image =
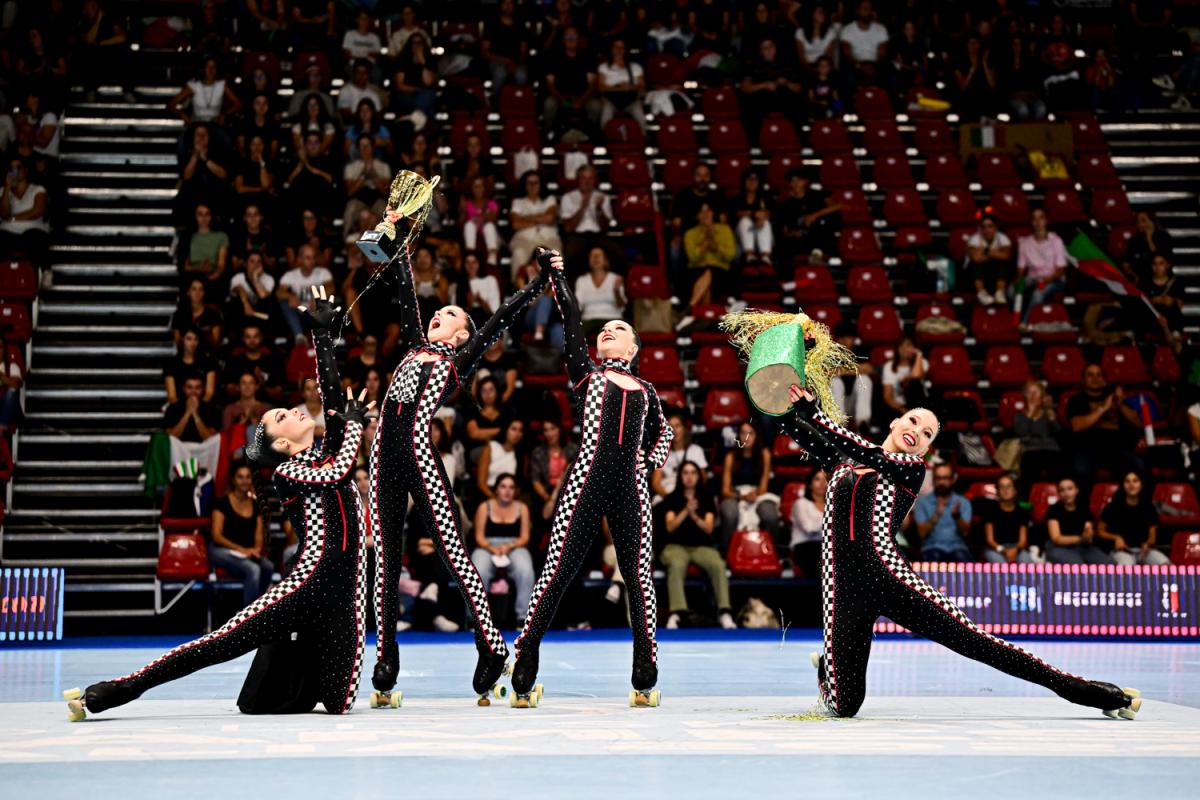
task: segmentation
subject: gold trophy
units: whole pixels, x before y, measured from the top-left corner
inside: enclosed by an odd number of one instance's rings
[[[402,170],[396,174],[392,183],[383,219],[374,229],[363,234],[356,245],[372,263],[388,263],[402,247],[406,247],[418,234],[426,220],[433,201],[434,190],[440,181],[440,175],[428,180],[413,171]],[[410,220],[405,238],[398,242],[396,222],[403,218]]]

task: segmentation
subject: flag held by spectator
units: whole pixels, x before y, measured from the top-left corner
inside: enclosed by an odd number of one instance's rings
[[[1105,285],[1114,295],[1141,300],[1150,314],[1156,318],[1160,316],[1144,293],[1129,281],[1097,245],[1085,233],[1078,233],[1067,246],[1068,258],[1081,273]]]

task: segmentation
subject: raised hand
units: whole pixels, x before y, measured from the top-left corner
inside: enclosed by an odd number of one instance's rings
[[[355,400],[352,389],[348,387],[346,391],[347,397],[345,410],[342,415],[345,420],[358,422],[361,425],[365,425],[365,414],[376,406],[376,402],[372,401],[363,405],[368,390],[363,389],[358,398]],[[338,413],[333,410],[327,410],[325,414],[330,415]]]
[[[809,402],[813,402],[813,396],[810,391],[793,383],[789,388],[789,397],[793,404],[805,400]]]
[[[563,258],[557,250],[550,250],[539,246],[535,251],[536,259],[542,271],[549,269],[556,269],[562,271],[564,264]]]
[[[326,297],[325,286],[318,285],[312,287],[313,297],[311,310],[303,305],[297,306],[308,329],[315,330],[330,330],[342,308],[334,305],[334,299],[333,295]]]

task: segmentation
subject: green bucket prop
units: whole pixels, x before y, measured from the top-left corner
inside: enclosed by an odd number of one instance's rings
[[[805,386],[805,357],[804,330],[800,323],[776,325],[762,332],[754,340],[745,379],[746,391],[753,405],[762,413],[772,416],[779,416],[788,412],[792,407],[789,391],[791,385]]]

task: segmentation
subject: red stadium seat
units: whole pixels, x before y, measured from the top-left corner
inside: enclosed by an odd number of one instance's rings
[[[905,189],[915,189],[915,182],[907,158],[902,154],[883,154],[875,159],[872,169],[872,180],[882,189],[888,190]]]
[[[928,225],[928,219],[922,205],[920,196],[915,190],[907,189],[898,189],[887,194],[884,203],[884,214],[889,225],[896,227],[907,225]]]
[[[692,185],[695,168],[699,161],[698,157],[691,153],[677,153],[666,156],[662,174],[664,186],[672,193],[685,189]]]
[[[977,163],[977,176],[979,181],[985,189],[992,190],[1000,188],[1015,188],[1021,186],[1021,180],[1013,164],[1011,157],[1004,153],[983,153],[978,156]]]
[[[623,154],[615,156],[609,170],[609,177],[614,189],[618,192],[632,190],[649,190],[651,183],[651,175],[649,166],[644,156],[633,154]]]
[[[900,319],[895,307],[891,304],[868,305],[861,310],[858,318],[857,331],[858,336],[864,346],[872,346],[897,342],[902,334],[902,327]]]
[[[1180,566],[1191,566],[1200,565],[1200,532],[1176,531],[1173,537],[1171,548],[1170,560],[1173,565]]]
[[[1161,344],[1156,347],[1151,366],[1151,372],[1155,380],[1165,384],[1173,384],[1180,381],[1181,369],[1172,349],[1169,345]]]
[[[29,312],[25,303],[0,303],[0,332],[5,340],[11,344],[23,344],[31,339],[32,331],[32,325]]]
[[[1072,188],[1053,188],[1046,192],[1044,202],[1045,211],[1049,222],[1053,225],[1059,225],[1084,222],[1088,221],[1088,215],[1078,194]]]
[[[843,224],[851,226],[862,225],[871,225],[873,221],[870,207],[866,198],[861,190],[855,187],[847,187],[832,190],[829,194],[832,199],[841,206],[840,216]]]
[[[734,533],[731,539],[727,557],[727,561],[731,574],[736,577],[757,578],[778,578],[782,572],[782,566],[770,532],[762,531],[748,531],[742,530]]]
[[[1101,365],[1107,381],[1111,385],[1120,385],[1126,387],[1150,384],[1151,376],[1138,348],[1132,345],[1112,345],[1105,348],[1101,361]]]
[[[727,195],[733,195],[740,191],[742,174],[753,165],[748,154],[743,152],[737,153],[730,152],[721,154],[717,162],[714,179],[718,187]]]
[[[1073,143],[1077,153],[1108,153],[1108,147],[1097,119],[1093,116],[1077,117],[1071,121],[1073,136]]]
[[[604,127],[603,132],[609,150],[615,154],[624,153],[644,155],[646,147],[646,141],[644,133],[636,120],[626,115],[618,115],[609,120]]]
[[[794,506],[795,502],[806,494],[807,484],[805,481],[789,481],[784,486],[781,496],[780,513],[783,518],[790,518],[791,511]]]
[[[645,346],[640,355],[639,361],[641,377],[652,384],[661,384],[669,386],[681,386],[684,381],[684,375],[679,361],[677,348],[672,346]]]
[[[1119,188],[1111,188],[1097,189],[1093,191],[1090,209],[1092,217],[1101,224],[1111,226],[1130,225],[1134,219],[1134,214],[1124,190]]]
[[[536,118],[538,114],[537,99],[536,91],[532,87],[512,84],[505,84],[501,90],[498,103],[498,111],[502,119],[506,120],[514,117],[531,118]]]
[[[1108,253],[1111,258],[1115,260],[1120,260],[1124,255],[1129,240],[1136,232],[1136,227],[1129,225],[1114,226],[1109,232],[1108,241]]]
[[[1110,158],[1107,153],[1090,153],[1081,156],[1077,163],[1076,170],[1079,181],[1086,189],[1111,188],[1120,188],[1121,182],[1117,172]]]
[[[1026,194],[1022,190],[1013,188],[1001,188],[992,193],[989,205],[1001,226],[1029,226],[1031,215]]]
[[[806,453],[791,437],[784,434],[780,434],[775,437],[772,447],[772,467],[776,478],[783,480],[806,479],[815,470],[815,465],[810,459],[806,458]]]
[[[936,212],[937,217],[943,225],[950,227],[965,226],[974,226],[976,222],[976,206],[973,196],[969,191],[961,189],[945,189],[940,192],[937,203]]]
[[[30,301],[37,295],[37,276],[36,271],[32,263],[28,261],[5,261],[0,263],[0,300],[11,301]]]
[[[857,188],[861,187],[861,181],[855,161],[851,155],[832,155],[823,159],[819,169],[819,179],[822,186],[827,191],[840,188]]]
[[[1086,365],[1086,361],[1080,348],[1074,345],[1059,345],[1048,347],[1043,355],[1042,366],[1043,376],[1050,388],[1077,387],[1081,384],[1083,371]]]
[[[1089,510],[1095,520],[1099,520],[1103,510],[1120,488],[1120,484],[1113,482],[1099,482],[1094,484],[1089,497]]]
[[[1014,344],[1020,341],[1020,335],[1011,310],[1004,306],[993,305],[985,306],[981,304],[975,306],[972,316],[970,327],[971,332],[979,345]]]
[[[614,215],[617,222],[625,232],[637,232],[653,226],[656,221],[657,216],[652,193],[646,190],[621,191],[614,208]]]
[[[1051,482],[1038,482],[1032,485],[1030,492],[1031,516],[1034,522],[1040,524],[1044,523],[1046,515],[1050,506],[1058,502],[1058,497],[1056,484]]]
[[[959,157],[953,153],[938,153],[930,156],[926,164],[924,178],[931,188],[939,190],[948,189],[966,189],[969,183],[968,177]]]
[[[953,306],[948,303],[932,302],[923,305],[917,309],[914,320],[916,340],[921,344],[961,344],[965,337],[965,332],[929,333],[922,331],[920,324],[923,320],[930,318],[939,318],[957,321],[957,317]]]
[[[0,436],[0,487],[12,478],[14,470],[14,464],[9,443],[5,436]]]
[[[700,348],[695,365],[695,377],[704,388],[723,386],[741,386],[744,376],[745,369],[734,349],[723,345],[711,345]]]
[[[501,135],[501,145],[508,153],[513,153],[523,149],[529,149],[539,152],[541,147],[539,128],[535,118],[523,117],[506,118]]]
[[[651,88],[669,88],[682,85],[686,77],[681,59],[675,55],[660,53],[648,57],[645,66],[646,81]]]
[[[990,430],[991,424],[986,412],[982,397],[976,389],[954,389],[945,391],[942,398],[942,416],[946,430],[985,432]]]
[[[659,118],[659,130],[655,140],[656,148],[663,154],[677,154],[682,153],[693,154],[698,150],[699,144],[692,123],[690,113],[678,113]]]
[[[665,271],[662,267],[649,265],[636,265],[631,267],[626,280],[626,287],[630,299],[669,299],[671,295],[670,288]]]
[[[953,227],[948,234],[947,250],[952,261],[961,264],[966,258],[968,240],[979,231],[975,224],[970,226]]]
[[[708,88],[702,96],[701,103],[702,114],[710,119],[725,118],[739,118],[741,113],[736,91],[732,88],[727,86]]]
[[[666,409],[668,414],[670,409],[678,409],[687,412],[688,406],[686,395],[681,387],[656,387],[656,391],[665,411]]]
[[[823,157],[833,154],[849,154],[854,149],[842,120],[832,119],[834,120],[818,120],[813,123],[810,138],[810,145],[815,152]]]
[[[854,111],[861,119],[870,121],[869,128],[879,121],[894,121],[895,113],[888,95],[885,91],[878,87],[869,85],[858,87],[854,97]]]
[[[691,338],[697,344],[724,344],[728,339],[728,335],[718,329],[718,325],[726,310],[723,305],[713,303],[711,304],[698,304],[692,307],[691,313],[695,318],[695,330],[693,330]]]
[[[1034,341],[1044,343],[1074,343],[1078,338],[1078,332],[1071,323],[1066,307],[1061,303],[1043,303],[1033,306],[1030,310],[1027,322],[1031,330],[1031,334]]]
[[[867,123],[863,135],[863,145],[870,154],[875,157],[885,154],[903,154],[905,147],[894,119],[875,119]]]
[[[887,274],[881,266],[875,265],[858,265],[850,268],[846,281],[847,292],[853,304],[860,305],[878,303],[892,303],[894,298]]]
[[[896,351],[896,344],[887,344],[883,345],[877,345],[871,348],[868,355],[868,363],[881,368],[888,362],[894,360]]]
[[[1002,393],[998,408],[997,419],[1000,425],[1007,431],[1011,431],[1014,426],[1015,416],[1019,413],[1026,412],[1027,406],[1023,392],[1019,390],[1009,390]]]
[[[710,121],[708,137],[708,146],[715,154],[736,153],[746,153],[749,149],[749,143],[744,129],[739,119],[718,119]]]
[[[958,146],[957,139],[949,127],[948,123],[942,118],[924,118],[917,120],[914,135],[914,142],[918,151],[927,156],[937,153],[954,152]]]
[[[801,150],[801,144],[794,127],[790,121],[784,116],[770,113],[764,120],[759,135],[759,146],[764,153],[771,154],[782,152],[797,153]]]
[[[842,259],[848,263],[881,262],[884,258],[877,239],[872,229],[867,228],[845,228],[839,232],[838,241],[838,252]]]
[[[707,391],[703,408],[703,418],[705,426],[710,429],[717,429],[727,426],[736,426],[750,418],[750,411],[746,401],[744,391],[740,389],[714,389]]]
[[[928,376],[931,382],[940,388],[966,388],[978,385],[978,379],[972,368],[969,355],[963,346],[942,345],[933,347],[929,357]]]
[[[793,280],[795,284],[794,295],[796,302],[802,307],[806,307],[812,303],[837,303],[839,296],[828,268],[822,266],[802,265],[795,269]]]
[[[825,325],[831,330],[835,329],[842,321],[843,316],[838,306],[834,305],[823,305],[819,304],[805,308],[805,313],[812,319]]]
[[[893,246],[896,251],[911,251],[930,245],[934,239],[927,222],[911,227],[903,227],[896,230]],[[912,258],[911,253],[900,252],[897,256],[901,259]]]
[[[985,375],[993,387],[1002,388],[1019,387],[1032,377],[1025,352],[1019,345],[998,345],[989,348],[985,358],[984,369]]]
[[[480,135],[485,152],[490,146],[490,142],[487,127],[486,116],[481,114],[477,115],[463,114],[454,117],[451,129],[449,142],[452,152],[459,153],[465,151],[467,139],[472,135]]]

